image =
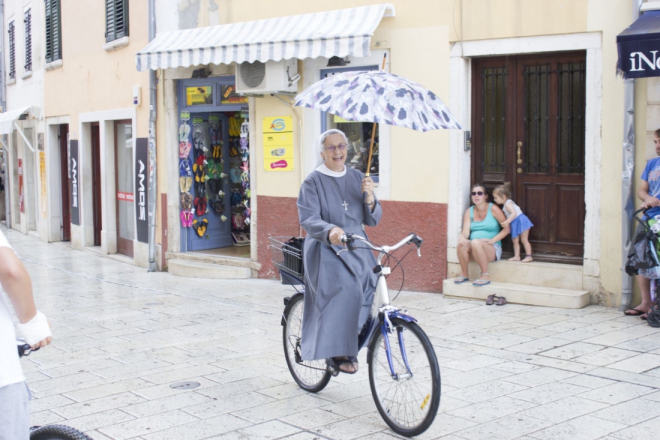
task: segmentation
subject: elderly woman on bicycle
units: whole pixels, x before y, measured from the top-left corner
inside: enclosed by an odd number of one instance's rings
[[[363,225],[377,226],[382,214],[382,208],[375,196],[373,180],[358,171],[344,165],[346,159],[348,140],[342,131],[334,129],[325,132],[318,138],[317,145],[321,159],[320,164],[303,182],[297,202],[300,223],[307,234],[303,249],[306,293],[305,297],[302,333],[302,360],[326,359],[340,371],[351,374],[357,372],[358,335],[367,321],[378,277],[372,270],[376,263],[373,253],[368,251],[340,252],[343,248],[341,238],[346,233],[365,235]]]

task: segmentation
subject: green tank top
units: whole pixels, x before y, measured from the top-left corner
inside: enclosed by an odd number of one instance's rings
[[[497,219],[493,216],[491,211],[492,203],[489,203],[487,216],[483,221],[477,222],[474,221],[474,205],[470,209],[470,240],[477,239],[492,239],[501,231],[501,227]],[[501,245],[501,241],[496,242]]]

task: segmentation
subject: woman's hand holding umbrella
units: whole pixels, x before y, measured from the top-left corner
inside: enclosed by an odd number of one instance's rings
[[[374,193],[373,195],[374,184],[373,180],[368,176],[363,178],[362,185],[361,189],[362,193],[366,193],[365,202],[368,206],[374,204],[375,200]]]

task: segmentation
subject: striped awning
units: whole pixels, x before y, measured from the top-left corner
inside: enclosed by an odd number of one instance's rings
[[[370,6],[269,19],[160,33],[142,50],[137,54],[137,69],[141,71],[211,64],[224,64],[287,59],[296,58],[300,59],[321,57],[346,56],[364,57],[370,54],[369,46],[371,38],[382,18],[396,15],[394,7],[390,3]]]

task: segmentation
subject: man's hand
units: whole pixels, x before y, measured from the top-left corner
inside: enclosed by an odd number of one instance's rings
[[[642,207],[646,209],[647,208],[656,207],[660,206],[660,201],[657,197],[649,196],[642,205]]]
[[[342,229],[338,227],[335,227],[330,230],[328,238],[331,244],[336,245],[343,245],[341,238],[345,233]]]

